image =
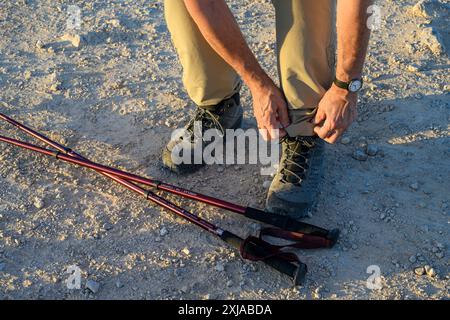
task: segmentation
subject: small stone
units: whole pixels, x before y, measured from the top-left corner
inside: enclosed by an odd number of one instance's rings
[[[37,197],[35,197],[33,203],[34,206],[38,209],[42,209],[44,206],[44,202],[41,198]]]
[[[188,286],[184,286],[179,290],[183,293],[187,293],[189,290]]]
[[[370,143],[367,147],[366,151],[367,155],[372,156],[376,156],[378,154],[379,150],[378,146],[371,144]]]
[[[346,145],[350,144],[351,141],[349,137],[343,137],[341,140],[341,144]]]
[[[32,76],[32,72],[30,70],[26,70],[24,73],[24,78],[25,80],[29,80]]]
[[[160,234],[160,236],[164,236],[168,234],[168,230],[164,227],[162,228],[161,228],[159,232]]]
[[[410,188],[416,191],[419,189],[419,185],[416,181],[414,184],[413,182],[410,186]]]
[[[115,283],[116,287],[118,288],[122,288],[124,286],[120,280],[117,280]]]
[[[113,225],[107,222],[103,224],[103,229],[107,231],[111,231],[109,230],[113,229]]]
[[[416,256],[413,255],[409,257],[409,262],[411,263],[415,263],[417,261]]]
[[[383,220],[386,218],[386,214],[384,212],[380,214],[380,219]]]
[[[263,182],[263,188],[267,188],[266,189],[270,187],[271,183],[271,181],[267,180]]]
[[[362,161],[366,161],[368,157],[366,153],[361,149],[356,149],[358,150],[355,150],[352,156],[355,160]]]
[[[63,35],[61,38],[62,41],[67,41],[71,43],[73,47],[78,48],[80,48],[81,47],[83,43],[83,39],[80,35],[67,33],[68,34]]]
[[[431,266],[427,265],[424,267],[426,274],[430,277],[435,277],[436,275],[436,271]]]
[[[184,248],[182,251],[185,255],[189,255],[190,253],[189,249],[188,248]]]
[[[223,272],[224,270],[225,269],[223,264],[219,262],[219,263],[216,264],[215,269],[215,270],[219,272]]]
[[[100,287],[100,284],[97,282],[91,279],[86,282],[86,288],[88,288],[93,294],[97,293]]]
[[[45,48],[45,43],[44,45],[43,41],[39,40],[35,43],[36,48],[41,49]]]
[[[232,287],[233,286],[233,282],[234,281],[230,280],[229,281],[228,280],[226,284],[227,286],[228,287]]]
[[[414,269],[414,273],[419,276],[421,276],[425,274],[425,269],[422,267],[418,267]]]

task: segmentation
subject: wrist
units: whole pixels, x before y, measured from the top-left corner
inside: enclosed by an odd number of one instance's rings
[[[337,68],[336,71],[336,78],[341,81],[345,82],[349,82],[355,79],[361,79],[362,77],[362,72],[354,71],[350,70],[346,70],[339,68]]]
[[[333,83],[330,89],[332,92],[336,94],[345,97],[349,96],[347,97],[357,96],[358,92],[352,92],[346,89],[341,88],[339,87],[334,83]]]

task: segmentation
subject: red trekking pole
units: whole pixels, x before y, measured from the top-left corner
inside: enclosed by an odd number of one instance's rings
[[[145,197],[149,200],[173,212],[183,218],[214,234],[240,251],[243,258],[255,261],[262,261],[279,271],[290,276],[293,280],[295,285],[301,284],[306,276],[307,266],[301,262],[295,254],[281,250],[286,247],[295,248],[317,248],[333,246],[338,236],[338,230],[329,231],[310,225],[300,226],[312,232],[309,234],[271,228],[263,229],[259,237],[249,237],[245,240],[228,231],[222,229],[179,207],[148,190],[142,188],[131,181],[140,182],[147,185],[156,184],[155,188],[161,183],[92,162],[68,148],[51,140],[43,135],[0,113],[0,118],[8,122],[41,141],[53,147],[56,151],[43,148],[24,142],[6,137],[0,135],[0,141],[50,156],[75,164],[93,169]],[[283,246],[275,246],[265,241],[261,238],[266,235],[296,242]],[[182,193],[172,192],[178,194],[190,192],[181,188]],[[222,201],[211,197],[218,202]],[[203,198],[208,196],[199,195]]]

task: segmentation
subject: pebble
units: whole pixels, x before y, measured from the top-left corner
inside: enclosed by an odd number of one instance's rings
[[[100,287],[100,284],[97,282],[91,279],[86,282],[86,288],[88,288],[93,294],[97,293]]]
[[[436,275],[436,271],[431,266],[427,265],[424,267],[426,274],[430,277],[435,277]]]
[[[38,209],[42,209],[44,206],[44,202],[41,198],[37,197],[35,197],[33,203],[34,206]]]
[[[410,186],[410,188],[416,191],[419,189],[419,185],[416,181],[414,184],[413,182]]]
[[[230,280],[229,281],[228,280],[226,284],[227,286],[228,287],[232,287],[233,286],[233,282],[234,281]]]
[[[107,222],[103,224],[103,229],[107,230],[105,231],[111,231],[109,230],[113,229],[113,225]]]
[[[425,269],[422,267],[418,267],[414,269],[414,273],[419,276],[421,276],[425,274]]]
[[[216,264],[215,269],[215,270],[219,272],[223,272],[224,270],[225,269],[223,264],[219,262],[219,263]]]
[[[120,280],[117,280],[115,284],[117,288],[122,288],[124,286]]]
[[[168,234],[168,230],[164,227],[162,228],[161,228],[159,232],[160,234],[160,236],[164,236]]]
[[[38,40],[35,45],[37,47],[35,48],[42,49],[46,46],[45,45],[44,42],[40,40]]]
[[[366,161],[368,157],[366,153],[361,149],[356,149],[353,154],[352,156],[355,160],[362,161]]]
[[[350,138],[348,137],[343,137],[341,140],[341,144],[346,145],[350,144],[351,142]]]
[[[265,188],[269,188],[271,184],[271,181],[268,180],[263,182],[263,187]]]
[[[415,255],[413,255],[409,257],[409,262],[414,263],[418,260],[417,259]]]
[[[190,250],[188,248],[184,248],[182,251],[185,255],[189,255],[190,254]]]
[[[376,156],[378,154],[379,150],[378,146],[371,144],[369,146],[368,144],[366,151],[367,155],[372,156]]]
[[[81,36],[77,34],[73,34],[67,33],[61,37],[61,40],[70,42],[74,48],[80,48],[82,45],[83,44],[83,40]]]

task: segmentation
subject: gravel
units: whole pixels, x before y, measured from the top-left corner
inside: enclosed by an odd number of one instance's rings
[[[362,161],[366,161],[368,157],[366,153],[365,153],[363,149],[356,149],[353,154],[352,156],[355,160]]]
[[[95,294],[99,291],[100,287],[100,283],[97,282],[91,279],[89,279],[86,283],[86,288],[90,290],[91,292]]]

